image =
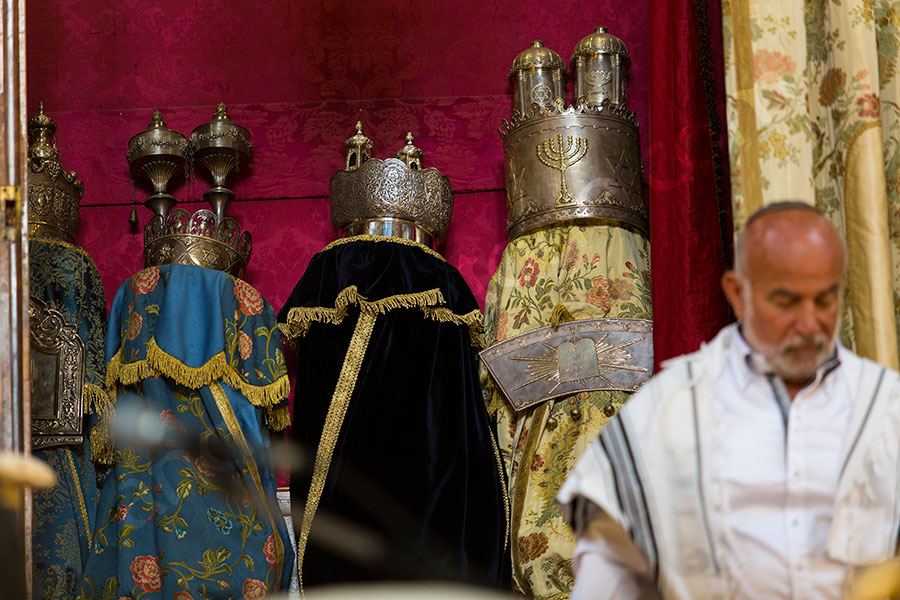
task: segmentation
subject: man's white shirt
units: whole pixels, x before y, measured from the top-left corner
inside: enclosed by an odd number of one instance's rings
[[[832,364],[820,370],[813,381],[789,401],[782,383],[763,373],[759,360],[736,331],[727,349],[724,368],[711,388],[713,393],[697,400],[709,404],[711,429],[704,457],[707,480],[705,498],[710,521],[716,525],[710,529],[730,598],[840,598],[849,566],[825,556],[854,407],[844,369]],[[598,521],[580,533],[575,552],[576,585],[571,600],[645,597],[647,580],[652,578],[648,562],[628,549],[628,537],[607,525],[602,531]]]

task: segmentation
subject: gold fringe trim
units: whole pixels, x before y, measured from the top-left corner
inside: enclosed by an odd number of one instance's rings
[[[275,408],[271,407],[266,408],[268,428],[272,431],[281,431],[291,425],[291,415],[289,406],[286,405]]]
[[[446,308],[435,308],[429,307],[422,310],[426,317],[439,322],[455,324],[468,327],[469,334],[472,345],[477,348],[482,349],[486,347],[486,343],[484,333],[484,321],[483,316],[480,310],[475,309],[464,315],[458,315]]]
[[[369,301],[359,293],[357,287],[352,285],[339,292],[335,299],[335,308],[315,307],[296,307],[289,310],[287,321],[281,330],[287,336],[291,338],[298,338],[306,334],[311,324],[315,322],[339,325],[346,316],[349,306],[358,304],[361,312],[372,314],[384,314],[390,310],[402,308],[418,308],[423,309],[446,303],[443,296],[438,288],[422,292],[389,296],[376,301]]]
[[[106,414],[101,414],[100,419],[91,429],[89,433],[89,437],[91,446],[91,457],[93,461],[105,465],[113,465],[114,450],[111,438],[110,431],[114,417],[113,411]]]
[[[287,345],[295,353],[297,352],[299,347],[298,342],[298,335],[291,335],[291,327],[286,323],[278,323],[277,326],[282,336],[283,345]]]
[[[389,236],[382,236],[367,234],[362,234],[338,239],[330,243],[323,248],[323,252],[337,246],[349,243],[366,241],[369,242],[389,242],[418,248],[430,255],[446,263],[446,259],[440,254],[431,248],[419,242],[405,238]]]
[[[290,392],[290,386],[287,374],[281,376],[273,383],[260,386],[247,383],[234,368],[227,363],[224,351],[218,353],[200,367],[191,367],[167,353],[157,345],[155,338],[151,338],[147,345],[147,358],[133,363],[123,363],[121,347],[107,365],[106,390],[112,395],[117,384],[132,385],[150,377],[161,375],[170,378],[177,383],[194,390],[221,381],[238,390],[255,406],[272,406],[287,398]]]
[[[114,408],[109,396],[105,390],[99,386],[88,383],[84,383],[83,388],[82,397],[84,414],[96,414],[102,416],[111,412]]]
[[[268,518],[276,548],[276,555],[274,587],[275,592],[279,591],[284,559],[284,547],[273,517],[260,477],[258,467],[225,391],[218,382],[213,382],[209,387],[221,415],[231,435],[241,454],[259,495],[259,501]]]
[[[459,315],[447,308],[439,305],[445,304],[445,300],[440,290],[436,288],[421,292],[389,296],[376,301],[368,301],[364,296],[360,295],[356,286],[349,286],[336,295],[334,308],[318,307],[293,307],[288,313],[287,322],[279,324],[280,331],[293,343],[296,339],[305,335],[312,323],[340,324],[346,316],[349,306],[359,305],[361,313],[380,315],[394,309],[409,308],[419,308],[426,318],[441,322],[450,323],[468,327],[471,341],[474,346],[480,348],[485,347],[483,317],[479,310],[475,309],[463,315]]]
[[[110,437],[110,430],[115,410],[115,393],[111,394],[96,385],[85,383],[82,395],[85,414],[94,414],[98,416],[98,420],[90,430],[89,435],[91,446],[91,459],[102,464],[113,464],[113,447]]]
[[[361,312],[355,327],[329,407],[316,453],[313,472],[305,506],[299,534],[297,538],[297,558],[298,580],[301,596],[304,597],[303,578],[303,562],[312,522],[324,489],[334,451],[367,348],[379,313],[371,311]]]

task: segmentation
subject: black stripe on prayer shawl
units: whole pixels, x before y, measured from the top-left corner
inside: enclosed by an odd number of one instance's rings
[[[652,524],[647,506],[646,497],[642,483],[637,471],[631,446],[620,416],[611,420],[604,429],[600,437],[600,441],[609,459],[616,483],[617,493],[622,510],[627,514],[632,526],[631,535],[652,567],[654,581],[658,581],[658,551]]]
[[[863,420],[848,451],[840,472],[839,479],[844,476],[844,472],[859,440],[862,432],[866,425],[873,406],[883,381],[886,371],[885,367],[880,367],[879,377],[874,390],[869,400]]]
[[[703,487],[703,473],[702,456],[703,450],[700,443],[699,426],[697,407],[696,386],[692,379],[692,372],[691,361],[686,362],[688,380],[691,390],[691,395],[693,420],[696,448],[697,478],[698,494],[703,525],[709,548],[710,557],[714,571],[719,575],[720,571],[716,557],[712,539],[711,531]]]
[[[900,552],[900,526],[896,529],[895,529],[893,546],[894,548],[894,556],[896,557]]]
[[[625,503],[623,495],[622,484],[620,484],[620,477],[615,465],[610,457],[611,455],[603,436],[601,433],[597,438],[593,447],[601,452],[610,464],[611,469],[613,472],[613,482],[617,500],[620,511],[624,511]]]

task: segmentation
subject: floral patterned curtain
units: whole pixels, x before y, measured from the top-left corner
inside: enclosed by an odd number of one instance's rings
[[[898,365],[898,324],[900,320],[900,82],[897,70],[900,51],[900,0],[807,0],[803,3],[756,0],[724,0],[722,4],[728,108],[727,114],[735,231],[740,232],[747,217],[756,209],[775,200],[800,199],[816,205],[825,212],[844,237],[848,251],[848,269],[844,295],[842,341],[858,353],[897,369]]]

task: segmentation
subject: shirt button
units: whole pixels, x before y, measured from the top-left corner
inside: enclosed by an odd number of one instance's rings
[[[794,518],[792,521],[792,526],[795,527],[799,527],[800,521],[799,523],[799,518]]]

